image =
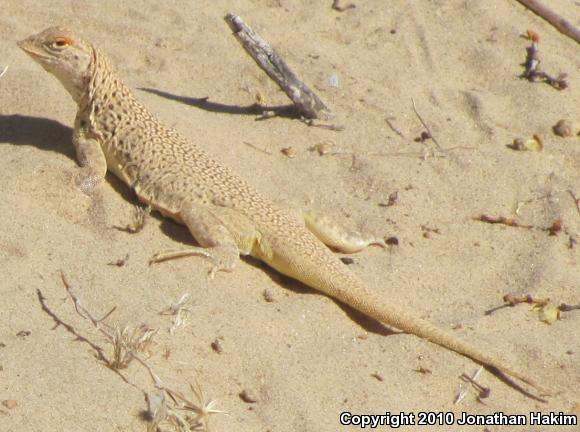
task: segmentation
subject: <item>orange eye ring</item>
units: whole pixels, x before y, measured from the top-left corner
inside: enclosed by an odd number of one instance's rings
[[[72,40],[68,38],[64,37],[58,37],[54,39],[54,41],[50,44],[55,48],[63,48],[72,44]]]

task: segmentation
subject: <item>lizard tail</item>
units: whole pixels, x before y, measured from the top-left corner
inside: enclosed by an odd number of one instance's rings
[[[496,355],[492,352],[483,350],[472,345],[422,319],[414,317],[412,313],[401,308],[387,303],[383,298],[372,291],[353,273],[346,269],[344,265],[328,251],[324,265],[314,266],[307,269],[301,266],[300,271],[290,275],[308,285],[350,306],[368,316],[387,325],[417,336],[468,357],[475,361],[496,371],[503,380],[526,395],[538,400],[544,400],[528,392],[513,381],[510,377],[518,379],[532,387],[541,394],[549,394],[536,382],[514,368],[508,366]]]

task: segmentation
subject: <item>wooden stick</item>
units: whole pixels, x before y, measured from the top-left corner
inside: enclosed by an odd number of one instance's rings
[[[275,81],[294,103],[300,115],[308,119],[320,119],[327,120],[332,116],[330,110],[312,90],[308,86],[298,79],[278,53],[263,39],[248,26],[244,23],[240,17],[232,14],[227,14],[224,18],[233,31],[236,38],[251,57],[268,75],[271,79]]]
[[[536,0],[516,0],[520,3],[547,21],[562,33],[573,39],[580,44],[580,29],[567,20],[563,18],[555,12],[542,4]]]

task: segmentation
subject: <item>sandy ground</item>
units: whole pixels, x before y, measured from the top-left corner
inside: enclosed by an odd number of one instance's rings
[[[155,390],[147,373],[136,361],[118,374],[98,360],[89,342],[109,352],[109,344],[73,310],[58,273],[64,270],[82,301],[98,316],[117,306],[107,323],[159,328],[150,348],[148,363],[169,387],[187,394],[189,382],[197,382],[227,415],[211,416],[213,431],[337,431],[341,412],[372,414],[429,411],[522,414],[532,411],[580,413],[580,311],[569,312],[551,326],[539,321],[528,305],[505,308],[488,317],[483,312],[502,303],[502,296],[510,291],[577,305],[580,286],[580,213],[571,194],[580,197],[580,138],[557,138],[550,128],[560,119],[580,120],[580,58],[577,44],[513,1],[355,1],[357,7],[340,13],[331,9],[331,1],[249,0],[229,1],[4,1],[0,11],[0,64],[10,68],[0,80],[0,399],[0,431],[146,431],[144,392]],[[391,301],[483,347],[493,347],[555,393],[545,404],[529,399],[484,370],[478,381],[492,391],[481,403],[472,389],[460,405],[452,405],[463,373],[473,373],[478,366],[470,360],[412,336],[394,333],[324,296],[245,259],[234,272],[207,279],[208,263],[197,257],[148,266],[152,254],[192,243],[186,229],[154,215],[137,235],[112,228],[129,224],[135,196],[110,175],[101,190],[105,214],[95,216],[91,199],[75,188],[72,180],[76,167],[70,136],[76,107],[61,85],[16,48],[16,41],[56,24],[72,27],[112,57],[129,86],[158,92],[134,91],[156,114],[232,168],[271,199],[321,209],[354,228],[400,241],[387,249],[370,248],[352,257],[350,268]],[[309,127],[290,117],[256,121],[250,106],[259,99],[267,106],[285,105],[288,99],[247,57],[222,19],[226,12],[236,12],[265,37],[334,110],[344,132]],[[519,79],[528,41],[519,36],[529,28],[539,33],[542,68],[551,73],[568,72],[570,87],[564,91]],[[158,314],[186,293],[192,295],[188,324],[169,334],[173,317]],[[543,152],[513,151],[507,144],[537,134],[543,138]],[[488,224],[473,220],[482,214],[515,218],[533,229]],[[553,7],[579,25],[580,7],[573,0],[553,0]],[[442,149],[431,140],[416,142],[424,129],[412,108],[411,98]],[[428,428],[415,425],[400,430],[509,430],[498,426]],[[578,429],[527,426],[510,430],[533,431]],[[560,219],[563,229],[552,237],[544,230]],[[335,153],[321,156],[310,148],[321,143]],[[289,146],[296,152],[292,159],[280,152]],[[244,390],[255,402],[250,404],[239,397]],[[108,264],[128,256],[123,267]],[[218,354],[210,345],[218,339],[222,349]],[[328,84],[334,74],[339,87]]]

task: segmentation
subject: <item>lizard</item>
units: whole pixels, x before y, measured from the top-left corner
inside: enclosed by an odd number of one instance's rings
[[[71,31],[61,27],[52,27],[18,42],[21,49],[60,81],[78,106],[72,139],[80,169],[76,183],[84,193],[91,193],[103,180],[108,169],[134,190],[139,199],[164,216],[186,226],[199,245],[187,250],[155,254],[153,262],[186,255],[200,255],[212,261],[211,277],[218,271],[232,271],[241,254],[253,256],[277,271],[301,282],[343,303],[384,324],[424,339],[465,356],[486,367],[517,390],[537,400],[545,401],[524,388],[516,379],[532,387],[541,394],[549,394],[519,369],[507,365],[498,355],[477,347],[398,306],[394,306],[382,296],[373,291],[333,253],[329,246],[352,252],[363,248],[374,241],[341,234],[326,227],[323,220],[313,217],[302,219],[267,200],[252,186],[201,148],[161,122],[133,96],[131,91],[121,80],[107,56]]]

